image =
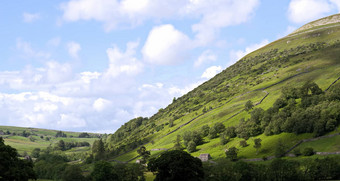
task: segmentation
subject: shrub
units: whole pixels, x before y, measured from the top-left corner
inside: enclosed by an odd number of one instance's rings
[[[242,140],[239,142],[240,146],[245,147],[249,146],[248,145],[246,140]]]
[[[314,152],[313,148],[309,147],[305,148],[302,152],[302,154],[305,156],[310,156],[314,154]]]

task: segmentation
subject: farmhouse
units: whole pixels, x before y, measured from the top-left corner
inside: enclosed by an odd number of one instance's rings
[[[210,160],[211,158],[210,154],[208,153],[204,154],[199,154],[201,155],[197,158],[201,159],[202,162],[205,162]]]

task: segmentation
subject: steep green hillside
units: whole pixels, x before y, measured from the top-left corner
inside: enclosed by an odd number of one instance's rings
[[[305,25],[306,28],[301,29],[258,50],[249,54],[216,76],[180,98],[174,99],[172,103],[149,118],[136,118],[126,123],[113,134],[108,136],[106,143],[107,148],[115,159],[122,161],[131,161],[137,156],[136,147],[143,145],[154,154],[159,153],[158,149],[172,149],[178,134],[182,137],[189,132],[197,132],[203,137],[203,141],[191,155],[197,156],[203,153],[209,153],[214,159],[225,156],[225,150],[235,145],[239,150],[239,156],[245,158],[260,158],[274,155],[274,149],[277,142],[281,139],[287,150],[301,140],[327,134],[333,134],[339,132],[340,115],[339,100],[330,98],[340,88],[338,80],[340,76],[340,23],[336,21],[328,23],[326,17],[321,21],[312,22],[312,26]],[[296,127],[297,123],[292,121],[299,113],[296,109],[313,112],[313,109],[318,109],[320,113],[316,120],[333,119],[335,120],[323,123],[312,122],[312,128],[301,131],[296,131],[297,128],[287,128],[288,121]],[[216,138],[204,135],[201,128],[205,125],[212,127],[217,123],[222,123],[226,128],[236,126],[237,137],[230,138],[226,144],[221,143],[220,137],[223,133],[217,134]],[[315,148],[315,151],[340,151],[339,143],[333,140],[339,140],[339,136],[323,139],[328,146],[321,148],[311,142],[307,145]],[[269,114],[281,100],[292,107],[285,116],[281,116],[290,108],[284,106],[278,107],[265,125],[260,121],[252,121],[256,115],[256,111],[260,110],[260,120],[264,114]],[[253,140],[257,138],[262,138],[262,149],[257,154]],[[334,109],[327,111],[336,112],[325,119],[323,111],[334,105]],[[246,102],[250,100],[255,106],[249,111],[244,110]],[[239,141],[246,139],[249,146],[241,147]],[[242,132],[249,129],[258,129],[250,131],[247,136],[242,136]],[[299,96],[286,96],[297,90]],[[316,104],[310,103],[312,99],[318,100]],[[319,123],[323,130],[316,130]],[[327,18],[333,20],[339,14]],[[317,88],[321,88],[321,92],[316,93]],[[334,127],[329,129],[329,125],[334,123]],[[275,130],[275,123],[279,130]],[[299,92],[304,90],[308,91],[304,93]],[[309,113],[304,114],[308,117]]]

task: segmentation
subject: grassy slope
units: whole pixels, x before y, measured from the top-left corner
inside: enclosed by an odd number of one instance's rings
[[[340,55],[340,48],[327,48],[320,51],[313,52],[292,57],[289,61],[298,63],[281,67],[264,74],[256,76],[256,79],[248,75],[239,75],[235,76],[230,79],[225,79],[216,87],[222,87],[231,83],[237,91],[234,95],[226,95],[223,101],[220,102],[215,100],[207,103],[203,101],[202,105],[215,107],[225,102],[235,96],[240,95],[250,90],[265,87],[272,84],[303,71],[310,71],[266,90],[271,94],[258,106],[264,109],[271,107],[275,100],[280,96],[282,87],[286,85],[300,85],[309,80],[313,80],[324,90],[336,79],[340,76],[340,62],[338,58]],[[177,135],[181,135],[186,131],[198,130],[202,126],[206,124],[210,126],[217,122],[222,122],[226,127],[238,124],[240,119],[249,117],[249,113],[243,112],[229,120],[228,118],[243,108],[246,101],[249,100],[256,102],[264,96],[264,92],[254,92],[235,99],[219,108],[209,112],[170,135],[162,137],[182,124],[194,118],[197,114],[201,114],[203,107],[195,112],[191,112],[187,114],[179,119],[175,120],[175,126],[171,128],[165,126],[162,130],[151,136],[154,140],[154,144],[149,143],[145,145],[147,149],[162,148],[171,148]],[[273,155],[273,148],[278,139],[282,139],[286,144],[287,147],[294,145],[299,140],[312,137],[312,134],[306,134],[298,135],[287,133],[283,133],[279,135],[269,136],[262,135],[258,136],[262,139],[262,150],[257,156],[253,147],[252,137],[248,142],[249,146],[245,148],[238,147],[239,138],[234,139],[226,145],[220,145],[219,138],[211,139],[205,138],[206,143],[202,145],[198,146],[198,151],[191,154],[197,156],[202,153],[210,153],[214,159],[224,156],[224,150],[229,147],[236,146],[240,149],[240,156],[246,158],[252,158]],[[316,31],[283,38],[272,43],[246,56],[246,58],[260,55],[273,49],[277,49],[281,51],[316,42],[324,42],[328,44],[332,44],[340,40],[340,27],[327,28],[327,26],[322,26],[325,28]],[[339,145],[339,137],[325,139],[318,141],[323,143],[323,147],[317,142],[304,143],[301,147],[309,146],[313,147],[317,151],[329,151],[340,150]],[[176,109],[172,109],[155,121],[157,125],[167,122],[170,118],[172,113],[193,105],[189,104],[180,106]],[[206,91],[202,85],[188,94],[194,94],[201,91],[205,93],[203,98],[218,88],[212,87]],[[116,159],[125,161],[137,156],[136,149]],[[204,84],[208,84],[218,79],[223,79],[223,73]],[[263,82],[255,85],[251,85],[252,82],[260,79],[264,80]],[[193,96],[188,100],[195,99],[202,99],[202,97]],[[253,70],[261,65],[253,65]],[[309,59],[299,63],[298,60],[304,60]],[[276,60],[267,60],[271,62]],[[233,67],[229,68],[230,72]],[[144,128],[144,131],[149,131]]]
[[[19,154],[25,153],[26,151],[29,155],[34,148],[38,148],[42,149],[46,148],[50,145],[52,146],[60,140],[64,140],[66,142],[81,142],[85,141],[90,143],[92,145],[93,142],[99,138],[78,138],[80,133],[76,132],[63,132],[69,137],[65,138],[58,137],[57,139],[55,136],[58,131],[57,130],[53,130],[33,128],[16,127],[10,126],[0,126],[0,130],[6,131],[10,131],[12,133],[17,133],[15,134],[21,133],[25,131],[29,133],[35,134],[38,136],[32,136],[35,140],[33,143],[28,137],[18,136],[3,135],[6,144],[10,145],[18,150]],[[90,150],[90,147],[80,147],[76,148],[73,148],[64,152],[65,154],[80,153],[85,152]],[[50,139],[49,141],[45,141],[45,137],[49,137]],[[91,135],[97,135],[94,133],[87,133]],[[39,137],[43,135],[43,139]]]

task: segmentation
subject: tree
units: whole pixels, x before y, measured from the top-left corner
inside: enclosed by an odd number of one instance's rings
[[[225,131],[225,127],[224,124],[223,124],[219,122],[218,122],[214,124],[215,130],[216,128],[217,133],[221,133]]]
[[[245,105],[245,109],[246,111],[250,111],[254,106],[251,100],[248,100]]]
[[[299,174],[298,172],[299,166],[298,162],[277,158],[278,159],[275,159],[270,163],[269,168],[268,174],[269,180],[275,180],[279,181],[290,180],[300,180],[299,178]]]
[[[144,163],[142,164],[146,163],[146,162],[150,156],[150,151],[147,151],[145,146],[141,146],[137,151],[137,152],[142,158],[142,162],[140,163]]]
[[[56,149],[64,151],[66,150],[65,143],[63,140],[60,140],[57,145]]]
[[[182,136],[184,143],[185,146],[187,146],[189,141],[193,140],[192,139],[192,135],[191,131],[185,131],[183,135]]]
[[[57,132],[55,137],[67,137],[67,135],[61,131],[59,131]]]
[[[169,121],[169,127],[173,127],[174,125],[174,121],[175,120],[171,119]]]
[[[165,180],[170,181],[184,180],[189,181],[196,181],[203,180],[204,176],[203,168],[201,160],[192,156],[186,152],[178,150],[174,150],[172,151],[167,151],[161,154],[159,157],[150,159],[148,165],[148,169],[152,172],[156,173],[155,181],[161,181]]]
[[[78,137],[81,138],[90,138],[90,135],[88,133],[84,132],[82,133],[80,133]]]
[[[194,141],[190,141],[188,144],[187,149],[189,153],[195,152],[196,150],[196,143]]]
[[[82,171],[80,167],[81,166],[75,165],[71,165],[67,166],[63,174],[62,179],[64,181],[82,181],[86,178],[82,175]]]
[[[237,159],[238,149],[236,147],[232,147],[228,149],[228,151],[227,149],[225,153],[227,158],[231,160],[232,161],[238,160]]]
[[[200,145],[204,143],[200,133],[197,131],[193,131],[192,134],[192,141],[194,141],[196,145]]]
[[[94,160],[98,161],[99,160],[104,159],[105,155],[105,151],[104,144],[102,140],[102,139],[98,140],[95,140],[92,147],[92,153],[94,156]]]
[[[261,144],[262,140],[259,138],[255,139],[254,140],[254,146],[253,146],[256,150],[256,154],[257,156],[258,152],[262,145]]]
[[[245,147],[249,146],[248,145],[246,140],[242,140],[239,142],[240,146]]]
[[[28,160],[22,160],[18,158],[18,155],[17,150],[8,145],[5,145],[2,137],[0,137],[0,180],[6,180],[10,181],[19,180],[26,181],[29,179],[36,179],[36,175],[34,171],[33,170],[33,165],[32,161]]]
[[[314,154],[314,152],[313,148],[309,147],[305,148],[304,149],[302,152],[303,155],[306,156],[310,156]]]
[[[32,150],[34,151],[31,152],[31,156],[34,158],[38,158],[40,155],[40,150],[41,152],[40,148],[36,148]]]
[[[226,135],[225,133],[221,133],[220,136],[220,144],[223,145],[227,144],[230,140],[231,139],[227,136]]]
[[[233,138],[236,137],[236,128],[232,126],[231,127],[227,127],[225,130],[225,135],[229,137],[229,138]]]
[[[95,165],[93,171],[91,172],[91,176],[93,180],[98,181],[113,181],[118,180],[118,175],[113,172],[114,171],[114,167],[108,162],[104,161],[98,161]]]
[[[215,127],[216,126],[214,126],[210,128],[209,133],[209,138],[212,139],[216,138],[218,133]]]
[[[275,148],[275,157],[278,158],[283,157],[285,154],[285,150],[286,148],[281,139],[279,139]]]
[[[174,150],[183,150],[184,149],[181,143],[182,140],[180,135],[177,135],[177,137],[175,141],[173,142],[175,142],[174,146]]]
[[[200,130],[202,137],[205,137],[209,135],[209,131],[210,127],[207,125],[203,125]]]

